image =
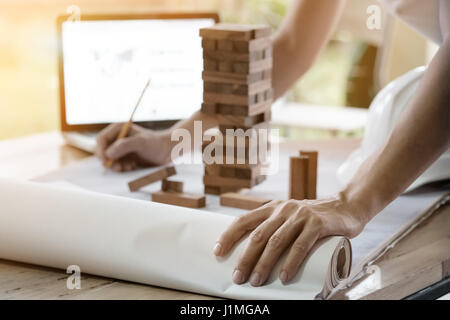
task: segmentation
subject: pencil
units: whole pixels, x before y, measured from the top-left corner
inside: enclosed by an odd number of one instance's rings
[[[129,130],[133,122],[133,118],[136,111],[146,91],[150,84],[150,79],[149,79],[146,84],[142,91],[140,96],[136,104],[128,121],[128,122],[124,123],[116,139],[116,141],[122,139],[127,136]],[[110,159],[105,163],[106,168],[110,168],[115,160]]]

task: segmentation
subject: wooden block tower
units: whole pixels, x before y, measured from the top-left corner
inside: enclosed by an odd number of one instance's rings
[[[268,123],[271,117],[270,110],[273,98],[273,93],[271,76],[272,72],[272,48],[270,36],[271,30],[265,26],[218,24],[212,27],[201,29],[204,64],[204,70],[202,76],[204,84],[204,102],[202,106],[202,112],[216,116],[219,124],[219,129],[223,135],[223,149],[225,154],[230,148],[225,137],[227,129],[242,130],[265,128],[269,129]],[[257,163],[249,160],[250,148],[249,139],[245,138],[244,152],[239,153],[236,147],[238,138],[234,138],[234,154],[236,161],[232,164],[225,160],[223,164],[205,164],[205,173],[204,177],[205,193],[218,194],[237,191],[242,188],[250,188],[262,182],[266,178],[261,173],[261,164],[259,158]],[[238,162],[238,153],[243,159]],[[203,145],[204,149],[208,143]]]

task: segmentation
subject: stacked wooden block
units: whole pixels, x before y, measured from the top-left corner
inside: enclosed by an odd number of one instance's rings
[[[242,129],[244,132],[252,128],[258,129],[262,128],[269,129],[268,123],[271,117],[270,109],[273,98],[273,93],[271,77],[272,69],[272,49],[270,37],[270,27],[262,26],[218,24],[212,27],[201,29],[204,64],[203,78],[204,84],[204,102],[202,106],[202,112],[215,116],[218,120],[220,132],[225,135],[228,129]],[[214,194],[237,191],[242,188],[249,188],[262,182],[265,178],[261,173],[261,158],[254,162],[250,156],[250,144],[247,136],[242,152],[238,152],[236,144],[239,139],[234,138],[235,158],[234,163],[206,165],[204,179],[205,193]],[[223,141],[224,161],[226,153],[230,148],[224,135]],[[207,147],[207,142],[203,147]]]
[[[317,151],[305,151],[301,150],[299,156],[290,158],[290,170],[289,193],[289,198],[298,200],[309,199],[316,199],[317,179],[318,153]]]

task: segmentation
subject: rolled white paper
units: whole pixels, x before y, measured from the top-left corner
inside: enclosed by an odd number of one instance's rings
[[[294,280],[289,285],[283,285],[279,279],[280,263],[275,269],[265,286],[254,288],[248,284],[236,285],[231,281],[231,275],[239,254],[247,239],[242,240],[228,257],[218,259],[211,253],[216,240],[232,221],[234,217],[208,212],[80,190],[63,188],[32,182],[0,179],[0,258],[64,269],[71,265],[79,265],[81,272],[113,278],[216,296],[239,299],[312,299],[321,291],[326,279],[331,256],[342,237],[330,237],[315,248]]]

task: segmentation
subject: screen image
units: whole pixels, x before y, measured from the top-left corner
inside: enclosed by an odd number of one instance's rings
[[[198,29],[214,25],[214,19],[167,19],[138,20],[67,21],[62,24],[62,50],[63,56],[66,120],[69,125],[110,123],[127,121],[149,77],[151,82],[134,117],[135,122],[147,121],[172,120],[185,118],[200,108],[203,98],[203,91],[201,74],[203,67],[201,40]]]

